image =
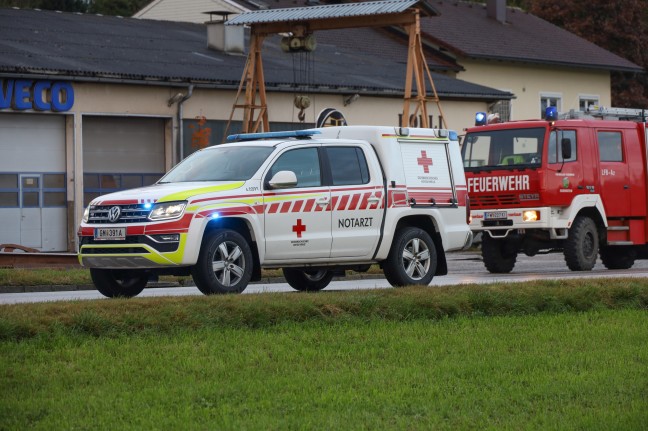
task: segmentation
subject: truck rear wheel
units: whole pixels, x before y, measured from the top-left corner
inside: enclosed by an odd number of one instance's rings
[[[252,276],[253,262],[251,249],[246,239],[236,231],[225,229],[219,229],[211,233],[204,239],[196,265],[192,269],[192,277],[198,288],[204,295],[216,294],[241,293],[247,286]]]
[[[594,267],[597,257],[599,245],[599,240],[597,228],[595,223],[591,218],[582,216],[577,216],[568,232],[568,237],[564,246],[564,258],[570,270],[575,271],[589,271]]]
[[[109,298],[120,297],[128,298],[136,296],[142,292],[148,281],[148,274],[143,271],[90,268],[90,272],[91,278],[95,286],[100,293]]]
[[[636,251],[627,247],[602,247],[600,251],[600,255],[602,262],[606,268],[611,270],[616,269],[628,269],[633,266],[636,258]]]
[[[331,281],[334,275],[333,271],[327,270],[306,270],[291,268],[283,268],[283,273],[286,280],[290,286],[299,291],[318,291],[324,289]]]
[[[435,275],[437,266],[437,255],[435,245],[432,239],[428,233],[421,229],[412,227],[407,227],[397,231],[391,249],[387,258],[383,264],[383,269],[385,277],[392,286],[398,287],[410,285],[428,285]]]
[[[492,238],[488,233],[484,232],[482,236],[482,242],[481,251],[484,264],[487,270],[491,273],[510,273],[516,264],[517,252],[509,241],[503,238]]]

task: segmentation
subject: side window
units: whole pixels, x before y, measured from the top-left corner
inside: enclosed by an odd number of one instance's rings
[[[558,131],[552,131],[549,138],[548,149],[548,163],[554,163],[571,162],[577,160],[577,150],[576,131],[572,130],[560,130]],[[571,145],[571,158],[563,160],[562,156],[561,143],[565,145]]]
[[[597,133],[600,161],[617,162],[623,162],[622,143],[622,137],[621,132],[599,132]]]
[[[279,171],[290,171],[294,172],[298,180],[297,187],[314,187],[321,186],[321,179],[319,158],[317,148],[304,148],[300,149],[292,150],[286,152],[280,156],[270,169],[269,173],[266,180],[268,180]]]
[[[369,173],[366,159],[361,148],[353,147],[328,147],[326,150],[331,167],[332,185],[336,186],[345,185],[354,185],[365,184],[369,182]]]

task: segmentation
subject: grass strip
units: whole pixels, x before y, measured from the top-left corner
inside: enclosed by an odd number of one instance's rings
[[[416,287],[337,292],[299,293],[268,293],[248,295],[197,297],[163,297],[5,305],[0,306],[0,340],[20,340],[55,333],[72,333],[111,337],[136,333],[166,334],[185,329],[238,328],[264,328],[291,322],[343,322],[351,319],[403,321],[418,319],[441,319],[458,316],[530,315],[544,312],[553,313],[610,309],[648,309],[648,284],[644,279],[627,278],[623,279],[579,279],[484,285],[471,285],[440,287]]]
[[[73,329],[27,340],[0,342],[0,430],[59,430],[67,429],[110,430],[464,430],[641,430],[648,421],[648,314],[643,310],[626,309],[510,316],[465,316],[436,320],[411,318],[403,321],[386,319],[380,313],[330,322],[314,318],[303,322],[285,321],[260,328],[240,327],[190,328],[182,318],[172,334],[140,332],[113,337],[95,337],[92,332],[78,333]],[[114,303],[128,309],[136,302],[100,301],[103,306]],[[360,306],[372,309],[385,299],[372,299]],[[292,295],[310,299],[327,295]],[[251,299],[236,297],[236,301],[247,302]],[[145,309],[159,317],[153,309]]]

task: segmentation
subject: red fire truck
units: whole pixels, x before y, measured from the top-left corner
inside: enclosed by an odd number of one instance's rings
[[[517,121],[489,124],[485,113],[477,113],[475,127],[469,128],[463,142],[462,151],[471,208],[471,228],[474,233],[482,233],[482,255],[485,266],[491,273],[508,273],[514,268],[518,252],[533,256],[539,253],[562,252],[568,267],[575,272],[593,269],[598,254],[607,269],[626,269],[631,267],[636,259],[648,259],[648,219],[647,110],[591,107],[586,113],[573,111],[559,116],[555,107],[549,107],[543,120]]]

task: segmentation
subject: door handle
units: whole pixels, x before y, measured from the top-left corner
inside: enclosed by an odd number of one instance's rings
[[[624,185],[624,189],[628,189],[631,187],[628,185]]]
[[[327,197],[323,198],[321,198],[316,201],[316,204],[320,206],[327,206],[329,203],[329,198]]]
[[[381,198],[374,195],[373,195],[369,197],[368,200],[369,203],[377,203],[381,201]]]

